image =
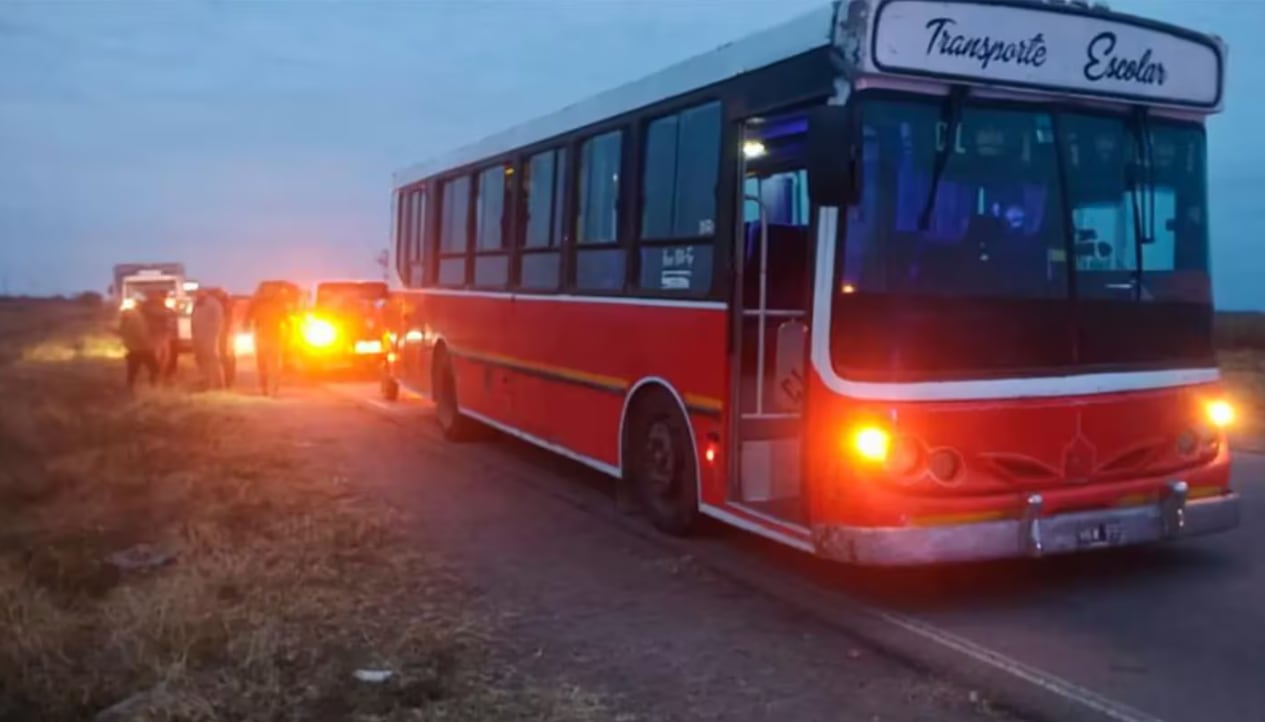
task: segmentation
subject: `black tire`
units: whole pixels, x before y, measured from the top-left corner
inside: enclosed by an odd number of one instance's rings
[[[445,349],[439,348],[436,353],[432,367],[432,391],[435,408],[435,417],[442,433],[447,440],[456,442],[467,441],[474,438],[477,427],[477,423],[460,413],[454,377],[448,356]]]
[[[684,536],[691,532],[698,520],[698,486],[696,455],[687,421],[670,395],[662,390],[650,390],[636,401],[631,413],[625,448],[629,453],[625,482],[637,496],[644,511],[656,528],[671,535]]]

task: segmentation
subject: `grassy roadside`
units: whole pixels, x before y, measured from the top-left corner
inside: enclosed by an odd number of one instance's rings
[[[118,355],[93,312],[57,307],[46,323],[6,329],[24,348],[0,362],[0,630],[0,720],[289,720],[588,720],[608,717],[596,700],[572,689],[539,689],[496,662],[496,628],[471,614],[460,580],[438,559],[401,534],[390,510],[354,495],[346,482],[309,459],[305,441],[273,434],[258,406],[268,401],[226,394],[145,393],[132,400],[122,391]],[[390,670],[385,682],[359,681],[356,670]],[[9,318],[0,312],[0,334]]]

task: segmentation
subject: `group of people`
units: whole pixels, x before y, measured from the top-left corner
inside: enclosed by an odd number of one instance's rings
[[[190,316],[192,354],[198,370],[200,388],[207,390],[220,390],[233,387],[236,376],[236,352],[234,340],[241,327],[249,328],[253,335],[260,387],[264,395],[276,395],[281,372],[284,345],[293,310],[286,299],[275,293],[266,292],[254,296],[242,324],[236,317],[232,298],[221,288],[197,290]],[[154,290],[122,313],[119,330],[126,350],[126,382],[129,390],[134,388],[141,371],[146,371],[150,384],[168,383],[174,378],[179,349],[177,312],[169,307],[166,293]]]

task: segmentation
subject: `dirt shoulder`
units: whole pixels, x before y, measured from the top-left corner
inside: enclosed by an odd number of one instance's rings
[[[23,331],[33,337],[29,351],[0,363],[0,630],[0,720],[461,720],[586,720],[612,717],[600,700],[575,687],[542,687],[501,662],[498,622],[475,613],[469,591],[444,555],[417,545],[390,504],[364,496],[312,451],[313,440],[278,422],[279,418],[313,412],[247,396],[153,391],[131,399],[122,390],[118,354],[84,339],[85,328],[107,349],[111,342],[94,319],[71,313],[79,330],[61,335]]]

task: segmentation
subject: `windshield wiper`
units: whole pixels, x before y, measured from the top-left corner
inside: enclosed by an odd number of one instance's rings
[[[1135,159],[1128,167],[1126,182],[1133,209],[1135,251],[1135,270],[1134,289],[1135,300],[1142,299],[1143,246],[1153,242],[1155,202],[1154,180],[1151,176],[1153,159],[1150,123],[1146,107],[1137,107],[1129,126],[1135,146]]]
[[[942,109],[940,121],[946,126],[944,144],[938,148],[934,159],[929,192],[918,220],[918,229],[923,232],[929,229],[930,219],[933,212],[940,182],[956,141],[957,132],[960,125],[964,102],[967,95],[967,86],[956,85],[951,87]]]

